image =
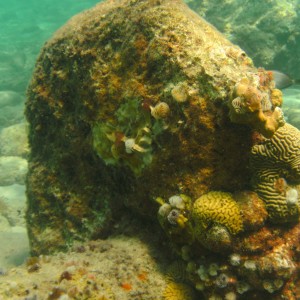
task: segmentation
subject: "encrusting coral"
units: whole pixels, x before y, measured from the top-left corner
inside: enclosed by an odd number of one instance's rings
[[[212,191],[203,195],[194,201],[189,197],[183,194],[173,196],[166,202],[161,198],[157,198],[156,201],[160,206],[158,212],[158,219],[162,227],[172,240],[182,243],[192,243],[196,241],[201,243],[205,248],[215,252],[222,252],[232,248],[233,244],[233,237],[245,231],[260,229],[263,226],[267,216],[263,201],[258,197],[256,193],[247,191],[233,194],[219,191]]]
[[[261,69],[257,78],[253,77],[250,79],[246,77],[242,78],[235,86],[232,93],[232,98],[229,104],[230,110],[230,117],[233,122],[248,124],[249,125],[267,137],[271,137],[279,127],[283,126],[285,122],[282,111],[280,107],[282,101],[280,101],[282,94],[278,93],[277,90],[272,89],[266,90],[263,85],[260,84],[260,79],[263,75],[263,71]]]
[[[100,235],[110,228],[111,216],[124,205],[153,219],[156,209],[152,199],[160,195],[187,194],[194,199],[212,190],[228,191],[243,190],[251,177],[246,166],[251,145],[251,127],[272,133],[277,128],[277,106],[269,100],[273,86],[266,71],[257,69],[242,49],[231,43],[212,26],[198,16],[179,0],[140,1],[123,0],[119,1],[103,1],[93,8],[73,18],[52,36],[41,51],[28,91],[26,114],[29,124],[29,136],[31,151],[27,184],[28,203],[27,218],[33,253],[52,251],[55,247],[64,248],[76,238]],[[260,98],[262,109],[257,120],[257,109],[260,104],[254,101],[249,112],[238,114],[231,108],[230,115],[234,115],[235,121],[249,126],[232,126],[228,116],[228,105],[237,97],[243,98],[240,85],[246,77],[251,92],[266,95]],[[87,220],[92,225],[99,215],[99,211],[103,212],[101,226],[84,226]],[[49,227],[58,243],[53,238],[49,249],[45,233]],[[271,126],[274,117],[276,122]]]

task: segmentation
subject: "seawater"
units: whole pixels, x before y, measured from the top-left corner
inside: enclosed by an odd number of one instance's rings
[[[30,0],[26,1],[18,0],[13,0],[9,1],[1,0],[0,3],[0,78],[0,90],[6,89],[11,89],[18,92],[23,93],[27,85],[34,66],[35,61],[40,49],[46,40],[50,38],[52,34],[72,16],[83,10],[89,8],[100,1],[94,0]]]

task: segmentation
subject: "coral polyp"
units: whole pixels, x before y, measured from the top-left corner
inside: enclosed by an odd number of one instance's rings
[[[186,84],[182,83],[178,83],[177,85],[172,88],[171,93],[172,96],[175,101],[179,103],[182,103],[187,101],[189,96],[188,93]]]
[[[136,152],[138,152],[142,153],[147,152],[147,148],[144,148],[138,144],[137,143],[136,139],[132,138],[124,138],[124,140],[125,152],[129,154]],[[150,140],[149,140],[150,142],[152,141]]]
[[[288,189],[286,193],[286,197],[287,205],[290,206],[298,205],[298,201],[299,197],[297,189]]]
[[[151,163],[152,157],[151,149],[152,141],[152,135],[151,130],[147,127],[137,128],[135,137],[127,137],[123,132],[123,128],[119,128],[119,126],[114,126],[109,124],[99,123],[93,127],[93,140],[94,148],[98,155],[108,164],[116,165],[122,160],[124,164],[130,167],[132,171],[138,174],[145,166]]]
[[[185,207],[185,203],[183,197],[179,195],[175,195],[171,197],[170,197],[168,201],[172,207],[175,207],[179,209],[184,209]]]
[[[180,210],[176,209],[172,209],[169,214],[168,213],[167,219],[171,225],[180,225],[178,226],[183,227],[185,222],[187,221],[183,214],[181,214]]]

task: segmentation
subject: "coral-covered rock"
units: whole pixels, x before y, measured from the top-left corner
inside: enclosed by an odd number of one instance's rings
[[[254,128],[267,137],[271,137],[278,128],[284,125],[285,121],[280,106],[282,101],[280,101],[280,93],[275,92],[276,88],[267,92],[265,86],[266,81],[261,82],[261,78],[265,75],[262,71],[259,74],[259,81],[255,82],[250,82],[249,78],[242,78],[234,87],[230,104],[230,117],[233,122],[249,124]],[[265,112],[269,112],[274,109],[274,110],[271,116],[266,115]],[[260,85],[260,89],[257,87]]]
[[[37,253],[65,247],[73,238],[94,237],[107,234],[111,226],[110,222],[124,204],[139,213],[152,217],[156,216],[156,207],[153,199],[159,196],[167,198],[175,194],[186,193],[194,199],[211,190],[241,190],[248,186],[250,175],[247,169],[248,156],[251,144],[251,133],[249,128],[232,124],[228,117],[228,109],[234,88],[244,78],[248,78],[251,88],[265,91],[268,100],[273,90],[272,81],[265,80],[260,86],[259,79],[264,72],[256,69],[243,51],[229,42],[213,27],[198,16],[180,1],[124,1],[107,1],[73,18],[46,43],[38,59],[26,102],[26,115],[30,125],[29,135],[31,151],[27,184],[28,206],[27,220],[33,253]],[[277,121],[273,106],[270,111],[261,112],[267,120]],[[257,113],[250,111],[245,118],[237,121],[258,128],[248,117]],[[275,132],[277,122],[267,133]],[[260,127],[264,131],[265,118]]]
[[[27,186],[28,205],[27,220],[32,253],[37,254],[67,248],[75,239],[94,238],[109,235],[114,221],[129,210],[156,221],[157,211],[160,224],[176,250],[181,253],[188,273],[187,278],[208,299],[240,296],[245,299],[263,299],[270,294],[278,299],[280,292],[297,294],[296,286],[299,267],[299,246],[300,232],[298,203],[299,167],[299,131],[284,122],[281,110],[282,96],[275,88],[269,72],[254,67],[251,61],[241,49],[233,45],[214,28],[198,16],[180,0],[125,0],[117,1],[109,0],[73,18],[55,34],[42,50],[28,92],[26,115],[30,125],[29,139],[31,148]],[[166,296],[189,295],[191,289],[177,281],[166,288]],[[281,223],[272,226],[267,220]],[[250,192],[252,176],[254,190]]]
[[[259,229],[253,230],[246,230],[239,234],[230,236],[230,247],[225,248],[219,246],[216,242],[215,247],[206,251],[195,241],[183,245],[180,252],[182,256],[182,262],[185,263],[187,272],[186,278],[193,282],[196,289],[202,292],[205,299],[212,297],[218,297],[225,300],[227,294],[234,294],[237,299],[291,299],[296,300],[299,296],[299,290],[296,283],[299,281],[299,247],[295,246],[300,242],[300,228],[299,223],[297,225],[289,228],[273,227],[269,225],[265,225]]]
[[[234,193],[234,198],[237,203],[239,207],[243,224],[243,228],[247,231],[256,230],[262,227],[265,223],[267,219],[268,214],[265,208],[265,205],[262,199],[260,199],[256,193],[249,191],[245,191],[241,192]]]
[[[291,219],[295,222],[287,227],[270,225],[267,221],[268,214],[264,202],[255,192],[243,191],[232,194],[223,192],[210,192],[202,196],[194,202],[193,206],[182,205],[177,216],[183,213],[186,219],[183,227],[175,222],[171,227],[167,219],[167,211],[172,212],[171,202],[180,203],[177,198],[167,203],[161,201],[159,211],[159,221],[183,259],[181,265],[179,261],[175,266],[180,266],[180,270],[186,270],[187,274],[183,272],[178,272],[183,283],[188,279],[194,283],[195,288],[202,292],[206,298],[214,297],[225,298],[231,296],[240,299],[263,299],[271,296],[278,300],[282,295],[287,299],[296,299],[299,294],[296,283],[299,270],[299,254],[300,222],[296,223],[296,219]],[[298,205],[298,193],[296,189],[288,189],[286,196],[290,198],[291,205]],[[271,219],[274,224],[276,220]],[[265,204],[268,210],[268,203]],[[289,222],[289,218],[284,221]]]

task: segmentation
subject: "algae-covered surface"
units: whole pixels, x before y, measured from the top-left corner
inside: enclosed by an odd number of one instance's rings
[[[273,73],[261,67],[255,67],[250,57],[181,1],[123,1],[106,1],[74,17],[54,34],[41,50],[28,91],[25,113],[29,124],[29,143],[31,148],[27,181],[28,207],[26,217],[32,256],[46,255],[59,250],[67,250],[77,241],[111,237],[116,221],[128,210],[152,222],[158,235],[163,234],[169,241],[179,260],[169,266],[169,273],[174,280],[166,285],[162,295],[166,299],[193,299],[195,288],[205,299],[263,299],[272,295],[273,299],[298,299],[299,250],[300,131],[286,121],[282,108],[284,101],[282,92],[276,86]],[[161,229],[156,228],[159,222]]]
[[[193,12],[181,1],[174,2],[162,1],[107,1],[73,18],[54,35],[44,46],[38,59],[31,83],[29,87],[25,113],[30,124],[29,137],[31,149],[27,186],[28,204],[27,219],[32,252],[50,251],[56,248],[65,248],[76,236],[99,236],[109,230],[111,215],[116,214],[124,205],[148,217],[153,218],[157,208],[154,201],[156,197],[169,197],[178,193],[185,193],[194,199],[211,190],[235,191],[250,187],[250,174],[247,163],[252,141],[252,129],[269,138],[284,122],[281,107],[281,92],[275,100],[271,75],[263,69],[256,69],[251,60],[240,48],[232,44],[212,26]]]

